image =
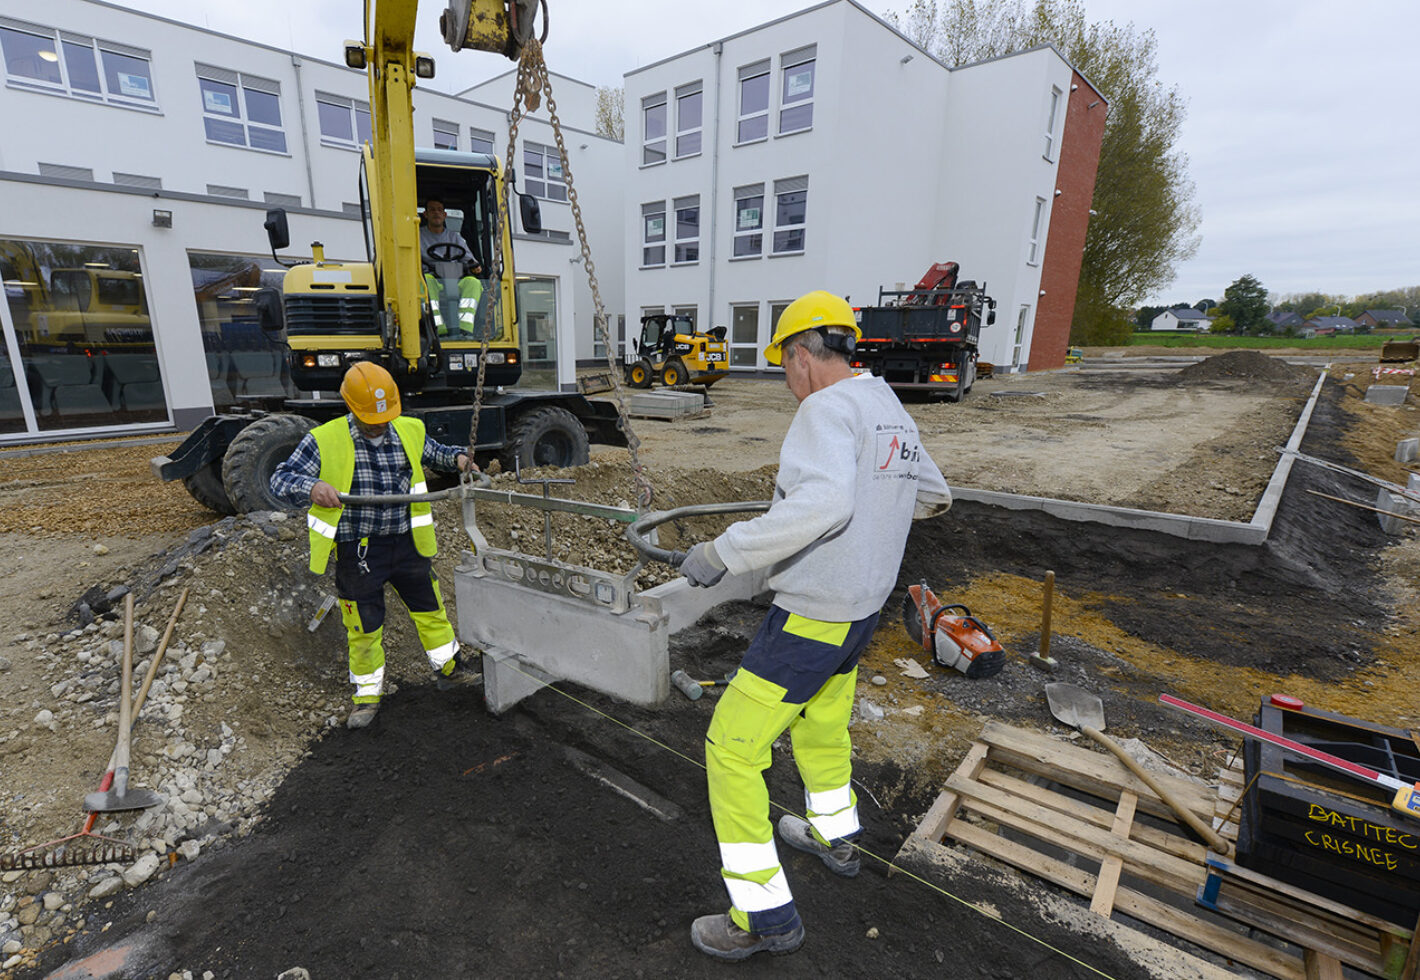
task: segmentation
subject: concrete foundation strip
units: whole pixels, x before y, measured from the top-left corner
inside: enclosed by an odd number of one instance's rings
[[[1040,510],[1060,519],[1156,531],[1185,539],[1221,543],[1262,545],[1267,539],[1293,463],[1328,372],[1324,369],[1317,380],[1251,520],[1247,523],[1024,495],[972,488],[952,488],[953,498],[1016,510]]]

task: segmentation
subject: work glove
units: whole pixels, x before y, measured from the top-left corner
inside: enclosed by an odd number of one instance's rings
[[[692,587],[711,587],[718,583],[726,573],[726,569],[709,542],[701,542],[692,548],[680,566],[680,571]]]

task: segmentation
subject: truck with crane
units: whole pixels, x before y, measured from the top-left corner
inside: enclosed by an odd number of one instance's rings
[[[497,455],[505,466],[575,466],[589,460],[589,441],[625,445],[615,406],[571,392],[510,390],[520,378],[524,354],[519,325],[508,199],[513,176],[494,155],[414,147],[412,92],[417,82],[435,76],[432,56],[412,50],[417,0],[367,2],[364,40],[345,42],[344,64],[369,73],[372,138],[363,146],[358,187],[367,261],[338,262],[327,259],[320,243],[313,243],[311,260],[282,260],[277,253],[291,244],[285,210],[269,210],[265,224],[274,257],[288,267],[281,290],[265,289],[255,295],[259,323],[284,346],[288,375],[299,396],[255,399],[241,409],[206,418],[171,455],[151,460],[152,471],[162,480],[182,479],[193,498],[221,514],[280,508],[268,485],[271,474],[309,430],[346,410],[334,393],[349,365],[361,360],[379,363],[395,376],[406,412],[422,417],[432,438],[472,446],[481,463]],[[431,300],[418,222],[419,202],[433,198],[443,201],[462,244],[440,244],[439,266],[461,263],[482,268],[484,297],[472,335],[443,329]],[[449,46],[498,52],[516,61],[533,28],[540,0],[449,0],[440,24]],[[517,195],[524,232],[540,234],[542,222],[535,197]],[[547,5],[541,1],[544,34]]]
[[[957,262],[935,263],[911,290],[879,290],[878,301],[874,306],[854,307],[861,333],[852,362],[856,371],[880,376],[898,392],[941,394],[951,401],[961,401],[976,381],[980,330],[995,323],[996,302],[973,280],[958,280],[959,267]]]

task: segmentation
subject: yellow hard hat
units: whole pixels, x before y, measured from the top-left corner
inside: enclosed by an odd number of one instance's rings
[[[367,361],[354,363],[346,372],[340,388],[340,394],[351,411],[360,421],[371,425],[389,422],[401,414],[400,394],[392,376],[384,367]]]
[[[773,337],[764,352],[765,360],[772,365],[780,365],[782,360],[782,345],[789,337],[807,330],[836,326],[850,328],[853,332],[855,341],[861,338],[861,331],[857,324],[852,308],[843,298],[823,290],[817,290],[800,297],[784,309],[779,318]]]

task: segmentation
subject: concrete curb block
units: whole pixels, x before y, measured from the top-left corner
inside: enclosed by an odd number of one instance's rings
[[[1283,454],[1280,458],[1251,521],[1247,523],[1032,496],[969,488],[951,488],[954,499],[972,501],[1014,510],[1039,510],[1061,519],[1156,531],[1189,540],[1256,545],[1264,543],[1267,539],[1295,457]],[[1324,369],[1317,380],[1287,444],[1287,448],[1295,451],[1300,445],[1328,372]]]

